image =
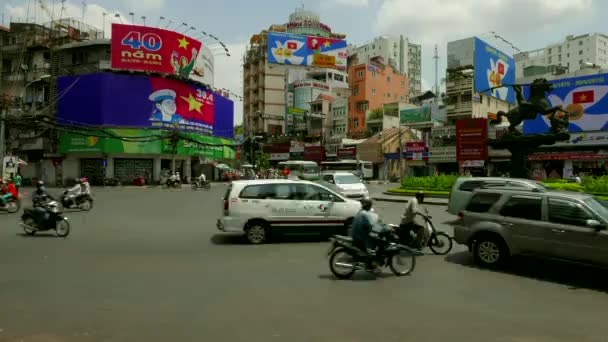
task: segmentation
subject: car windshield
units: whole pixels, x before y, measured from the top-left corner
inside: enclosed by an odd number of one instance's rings
[[[601,202],[597,199],[594,197],[586,199],[583,201],[594,211],[598,214],[606,221],[608,221],[608,208],[606,204],[602,204],[606,202]]]
[[[353,175],[337,175],[336,174],[335,179],[336,184],[354,184],[361,183],[361,182],[360,178]]]
[[[303,166],[303,172],[307,174],[312,174],[320,172],[318,166],[312,165],[308,165],[310,166]]]

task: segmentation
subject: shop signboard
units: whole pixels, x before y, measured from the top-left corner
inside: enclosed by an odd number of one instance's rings
[[[197,134],[184,133],[183,135],[184,139],[179,140],[176,147],[176,154],[180,155],[197,156],[211,160],[220,159],[234,159],[236,156],[236,147],[233,141],[228,139],[210,136],[206,136]],[[167,154],[173,153],[173,145],[167,140],[163,140],[163,152]]]
[[[423,140],[422,142],[407,142],[405,150],[406,152],[406,159],[409,161],[414,161],[429,160],[429,152],[426,144]]]
[[[234,136],[234,102],[214,93],[207,88],[176,80],[159,77],[105,73],[60,77],[58,81],[59,93],[69,95],[59,97],[58,106],[58,122],[67,125],[87,125],[113,127],[150,128],[185,131],[230,138]]]
[[[304,160],[311,161],[319,162],[325,160],[325,151],[324,146],[306,146],[304,147],[303,156]]]
[[[269,63],[292,65],[327,68],[332,68],[340,70],[346,70],[348,53],[347,52],[347,42],[344,40],[324,37],[300,35],[296,34],[277,32],[268,32],[268,59]]]
[[[599,153],[591,151],[562,151],[560,152],[536,152],[529,155],[528,158],[531,161],[554,160],[604,160],[608,159],[608,154]]]
[[[431,121],[431,107],[421,107],[419,108],[400,110],[400,121],[402,124],[413,123],[426,122]]]
[[[487,119],[483,118],[472,118],[468,119],[461,119],[456,122],[456,133],[457,145],[456,149],[458,161],[477,160],[486,160],[488,155],[488,148],[487,144],[488,134],[488,128]]]
[[[271,153],[269,159],[269,160],[276,161],[282,161],[289,160],[290,154],[291,153]]]
[[[343,159],[356,159],[357,153],[357,148],[355,147],[345,147],[343,148],[338,148],[337,151],[337,157]]]
[[[447,146],[445,147],[433,147],[429,149],[429,162],[434,163],[452,163],[457,161],[456,150],[456,146]]]
[[[148,26],[130,25],[113,23],[112,27],[111,66],[115,69],[137,70],[179,75],[188,78],[195,69],[198,74],[193,74],[197,80],[204,79],[204,75],[200,75],[201,70],[204,70],[204,58],[198,58],[201,53],[202,42],[174,31]]]
[[[608,74],[598,74],[593,75],[555,80],[549,82],[553,84],[554,90],[548,94],[547,99],[551,106],[562,106],[566,111],[570,113],[568,130],[572,133],[583,133],[597,131],[608,131],[608,87]],[[537,115],[536,120],[524,120],[524,134],[540,134],[549,132],[550,128],[550,116]]]
[[[455,137],[456,135],[456,126],[439,126],[437,127],[432,127],[431,132],[431,137],[436,138],[444,138]]]
[[[599,132],[577,133],[571,133],[569,141],[556,142],[553,146],[559,147],[566,146],[572,147],[581,146],[608,146],[608,131],[603,132]]]
[[[475,65],[474,86],[476,92],[483,93],[501,100],[514,104],[515,102],[515,93],[512,87],[500,87],[504,84],[514,84],[516,79],[515,72],[516,71],[514,59],[506,54],[478,38],[475,38],[475,48],[474,61]],[[489,89],[497,87],[491,90]]]

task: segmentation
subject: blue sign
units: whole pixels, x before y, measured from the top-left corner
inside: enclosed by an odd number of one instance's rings
[[[556,106],[560,105],[570,114],[568,132],[608,131],[608,92],[608,74],[599,74],[595,75],[561,79],[550,81],[554,86],[554,90],[546,97],[552,106]],[[524,121],[524,134],[532,134],[547,133],[550,128],[549,117],[538,115],[535,120],[528,120]],[[526,87],[527,93],[530,89]]]
[[[514,84],[516,79],[515,70],[515,62],[513,58],[500,51],[488,44],[478,38],[475,38],[475,54],[474,58],[475,80],[474,78],[475,91],[482,93],[513,104],[516,102],[515,93],[511,87],[500,87],[499,86],[503,84]],[[493,87],[499,87],[495,89],[487,90]]]
[[[323,37],[301,35],[288,33],[272,32],[268,32],[268,59],[269,63],[306,66],[311,66],[325,68],[332,68],[340,70],[346,70],[348,54],[347,51],[347,43],[345,40]]]

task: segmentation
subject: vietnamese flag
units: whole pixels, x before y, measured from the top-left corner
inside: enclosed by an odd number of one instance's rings
[[[585,91],[573,92],[573,103],[575,104],[588,103],[593,103],[594,101],[594,91],[592,90],[589,90]]]
[[[504,75],[505,73],[505,67],[503,63],[501,62],[499,62],[498,65],[498,72],[500,75]]]
[[[316,50],[320,48],[325,49],[329,49],[335,43],[340,41],[339,39],[335,39],[322,37],[314,36],[309,36],[308,39],[308,48],[312,50]]]
[[[287,48],[291,50],[297,50],[298,46],[296,42],[290,41],[288,41],[287,44]]]

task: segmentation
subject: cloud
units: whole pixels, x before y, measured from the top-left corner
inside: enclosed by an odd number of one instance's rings
[[[334,3],[338,5],[346,6],[361,7],[366,7],[369,5],[369,1],[367,0],[333,0]]]
[[[242,97],[243,93],[242,83],[243,78],[242,73],[242,60],[247,44],[245,43],[235,43],[226,45],[232,56],[219,55],[215,56],[214,75],[215,88],[225,88]],[[233,98],[234,102],[234,121],[236,125],[242,123],[243,113],[243,103],[238,99]]]

